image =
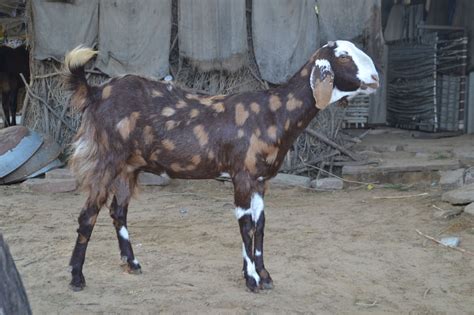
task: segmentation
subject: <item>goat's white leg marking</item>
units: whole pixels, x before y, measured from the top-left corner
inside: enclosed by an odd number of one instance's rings
[[[252,196],[251,201],[251,203],[252,219],[255,224],[259,219],[264,208],[264,204],[263,199],[258,193],[254,193]]]
[[[245,215],[250,215],[252,214],[252,210],[251,208],[246,210],[242,209],[244,208],[236,207],[235,211],[235,215],[238,220]]]
[[[119,231],[119,233],[122,239],[129,240],[129,234],[127,228],[124,226],[123,225]]]
[[[261,251],[257,249],[255,252],[255,256],[261,256],[262,254],[262,252]]]
[[[134,259],[133,262],[133,264],[138,265],[139,263],[137,259]]]
[[[255,264],[248,256],[246,250],[245,245],[246,244],[242,243],[242,255],[246,262],[246,269],[247,275],[253,278],[256,282],[257,286],[258,286],[260,281],[260,277],[256,271]]]
[[[250,215],[252,216],[252,220],[255,224],[256,223],[260,217],[262,212],[263,212],[264,207],[264,203],[262,197],[257,193],[255,193],[252,195],[250,208],[246,210],[240,207],[236,207],[235,211],[235,215],[237,219],[239,219],[243,216],[246,215]]]

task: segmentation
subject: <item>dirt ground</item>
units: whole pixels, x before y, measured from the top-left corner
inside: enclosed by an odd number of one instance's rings
[[[337,192],[317,192],[294,188],[271,187],[265,199],[267,221],[265,249],[266,265],[274,280],[275,289],[254,294],[247,292],[242,276],[241,239],[233,211],[231,186],[215,181],[175,181],[168,187],[144,188],[129,209],[129,228],[137,257],[142,266],[143,275],[129,275],[122,270],[115,233],[106,208],[102,210],[91,240],[84,269],[87,285],[84,291],[75,293],[68,289],[69,276],[67,266],[76,235],[76,219],[85,197],[78,193],[69,193],[45,195],[25,192],[18,186],[0,187],[0,231],[8,242],[27,291],[34,314],[54,314],[155,313],[159,311],[170,313],[394,313],[438,314],[443,313],[474,313],[474,257],[433,244],[417,234],[415,229],[436,237],[455,235],[461,237],[461,247],[474,253],[474,218],[465,213],[448,220],[435,218],[433,204],[443,207],[450,207],[439,201],[439,191],[428,190],[429,195],[402,199],[377,199],[373,197],[419,194],[425,190],[400,191],[393,189],[348,189]]]

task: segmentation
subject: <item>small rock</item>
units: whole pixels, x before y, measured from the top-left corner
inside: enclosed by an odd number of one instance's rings
[[[434,213],[434,217],[440,219],[444,219],[448,220],[453,218],[461,214],[463,210],[462,207],[455,207],[457,208],[447,209],[438,210]]]
[[[474,202],[474,184],[470,184],[451,191],[445,192],[442,196],[442,200],[450,203],[456,205],[468,204],[472,202]]]
[[[182,208],[178,211],[180,211],[180,214],[185,215],[189,212],[188,211],[186,208]]]
[[[274,185],[287,186],[298,186],[309,187],[310,185],[310,178],[302,176],[288,174],[278,173],[276,177],[270,180],[270,183]]]
[[[464,171],[464,184],[466,185],[473,184],[474,182],[474,168],[470,167]]]
[[[474,215],[474,203],[471,203],[464,208],[464,212],[468,214]]]
[[[145,172],[141,172],[138,177],[138,183],[139,185],[148,186],[165,186],[169,184],[171,180],[170,180],[169,176],[165,174],[161,175],[157,175],[152,173]]]
[[[77,183],[75,179],[41,179],[33,178],[35,179],[30,179],[22,183],[21,186],[32,191],[40,193],[53,193],[66,192],[73,191],[77,189]]]
[[[443,237],[445,238],[441,238],[440,241],[443,245],[450,247],[456,247],[458,246],[460,242],[460,238],[458,237]]]
[[[74,176],[70,170],[66,168],[58,168],[47,172],[45,175],[45,178],[48,179],[72,179],[75,177]]]
[[[446,190],[451,189],[457,188],[462,186],[464,182],[463,178],[464,176],[464,169],[456,169],[458,170],[439,171],[440,176],[440,180],[439,183],[442,189]]]
[[[311,187],[313,188],[325,190],[339,190],[343,189],[343,180],[342,180],[338,178],[331,177],[329,178],[324,178],[318,179],[311,181]]]

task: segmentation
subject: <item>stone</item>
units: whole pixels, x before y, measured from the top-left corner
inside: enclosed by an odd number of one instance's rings
[[[329,178],[324,178],[318,179],[311,181],[311,187],[314,188],[324,190],[339,190],[343,189],[343,180],[342,180],[338,178],[331,177]]]
[[[464,208],[464,212],[471,215],[474,215],[474,203],[471,203]]]
[[[474,202],[474,184],[469,184],[471,185],[466,185],[457,189],[443,193],[442,198],[442,200],[450,203],[456,205],[468,204],[472,202]]]
[[[74,178],[68,179],[41,179],[35,178],[33,179],[29,179],[21,184],[22,187],[31,191],[41,193],[53,193],[68,192],[76,190],[78,185]]]
[[[66,168],[58,168],[47,172],[45,175],[45,178],[48,179],[72,179],[75,177],[74,176],[70,170]]]
[[[138,178],[138,183],[139,185],[148,186],[165,186],[169,185],[170,181],[171,181],[169,177],[165,174],[161,175],[157,175],[152,173],[144,172],[140,172]]]
[[[447,190],[456,188],[461,187],[464,183],[464,171],[466,170],[461,168],[456,170],[439,171],[440,176],[440,180],[439,183],[442,189]]]
[[[464,184],[466,185],[473,184],[474,182],[474,168],[470,167],[464,171]]]
[[[462,207],[454,207],[456,208],[445,209],[441,209],[441,208],[434,213],[434,217],[438,219],[450,220],[461,214],[463,210]]]
[[[310,178],[304,176],[300,176],[296,175],[279,173],[276,177],[270,180],[271,185],[286,186],[295,186],[310,187],[310,182],[311,182]]]

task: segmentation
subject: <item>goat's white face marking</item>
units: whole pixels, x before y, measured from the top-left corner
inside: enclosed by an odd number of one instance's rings
[[[242,242],[242,255],[246,262],[246,269],[247,275],[255,279],[257,285],[259,285],[260,279],[260,277],[256,271],[255,265],[253,261],[248,257],[245,247],[245,246]]]
[[[139,263],[137,259],[134,259],[133,262],[134,265],[138,265]]]
[[[120,235],[122,239],[129,240],[129,234],[127,228],[124,226],[123,225],[119,231],[119,235]]]

